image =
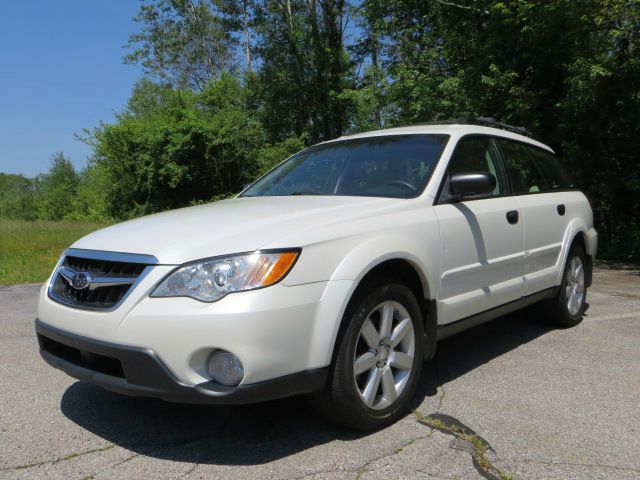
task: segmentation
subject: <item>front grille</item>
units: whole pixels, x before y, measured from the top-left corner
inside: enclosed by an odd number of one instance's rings
[[[76,255],[70,254],[64,257],[55,274],[49,289],[49,294],[51,298],[60,303],[76,308],[98,310],[110,310],[115,308],[122,302],[138,279],[144,274],[149,263],[122,261],[117,258],[117,254],[107,255],[98,255],[98,257],[112,257],[108,258],[87,258]],[[73,278],[83,274],[85,282],[76,283]]]
[[[38,333],[38,339],[41,349],[55,356],[68,362],[86,369],[112,376],[124,378],[124,374],[121,363],[118,359],[78,349],[58,342],[42,335]]]
[[[87,271],[96,276],[111,276],[115,275],[138,276],[142,273],[146,265],[144,264],[102,260],[90,259],[71,256],[66,256],[64,264],[71,267],[75,270],[80,271]]]
[[[88,290],[76,290],[68,284],[62,279],[58,277],[52,290],[52,296],[63,303],[82,308],[82,307],[100,309],[108,309],[113,307],[119,303],[131,287],[126,285],[109,287],[104,287],[98,288],[92,291]]]

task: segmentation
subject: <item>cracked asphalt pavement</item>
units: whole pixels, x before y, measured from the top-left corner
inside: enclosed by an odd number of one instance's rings
[[[468,442],[418,421],[429,416],[452,419],[476,434],[490,447],[486,455],[493,466],[517,479],[640,479],[640,272],[632,267],[596,268],[593,285],[588,297],[590,307],[584,320],[576,329],[551,330],[532,312],[509,315],[441,342],[435,359],[426,363],[415,405],[416,411],[387,429],[368,434],[352,432],[322,421],[312,413],[303,397],[254,405],[229,407],[176,405],[149,399],[120,396],[76,380],[46,365],[39,357],[33,326],[38,285],[0,287],[0,479],[208,478],[241,479],[310,479],[443,478],[478,479],[495,477],[477,468]]]

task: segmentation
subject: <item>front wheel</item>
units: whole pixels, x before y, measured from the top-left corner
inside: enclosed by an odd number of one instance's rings
[[[415,391],[423,360],[423,322],[420,308],[414,294],[403,285],[390,280],[356,294],[345,314],[343,327],[336,342],[336,352],[326,387],[311,396],[312,405],[322,414],[331,420],[352,428],[368,430],[384,427],[394,422],[405,412]]]
[[[586,298],[587,292],[585,267],[586,265],[586,257],[583,249],[579,246],[575,246],[570,251],[566,262],[562,281],[558,295],[550,304],[550,312],[549,319],[552,324],[564,328],[573,327],[581,322],[586,306]]]

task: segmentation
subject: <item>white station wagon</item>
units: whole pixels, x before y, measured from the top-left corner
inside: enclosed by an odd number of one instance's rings
[[[597,244],[590,203],[566,175],[551,148],[504,124],[443,122],[350,135],[305,149],[274,168],[233,199],[151,215],[111,226],[85,236],[66,250],[40,295],[36,330],[42,356],[47,362],[72,376],[119,393],[193,403],[247,403],[309,393],[312,405],[329,418],[356,429],[374,429],[390,424],[406,411],[418,382],[424,360],[433,357],[439,339],[537,302],[547,310],[543,316],[563,328],[581,322]]]

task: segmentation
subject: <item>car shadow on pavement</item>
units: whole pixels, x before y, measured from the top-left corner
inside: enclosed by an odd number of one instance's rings
[[[541,311],[534,307],[512,313],[445,339],[438,344],[435,358],[425,363],[422,378],[422,390],[425,396],[435,395],[434,386],[438,387],[459,378],[474,369],[498,357],[551,331],[555,328],[544,322]]]
[[[350,431],[332,424],[316,416],[311,410],[305,397],[297,397],[252,405],[234,406],[183,405],[167,403],[160,400],[122,396],[83,382],[76,382],[65,391],[61,401],[61,412],[73,422],[107,441],[134,452],[133,458],[138,455],[184,462],[227,465],[255,465],[267,463],[336,440],[349,441],[364,437],[366,433]],[[441,342],[435,359],[426,363],[413,406],[421,404],[428,397],[436,397],[439,386],[455,379],[497,357],[548,332],[550,328],[519,312],[462,333]]]

